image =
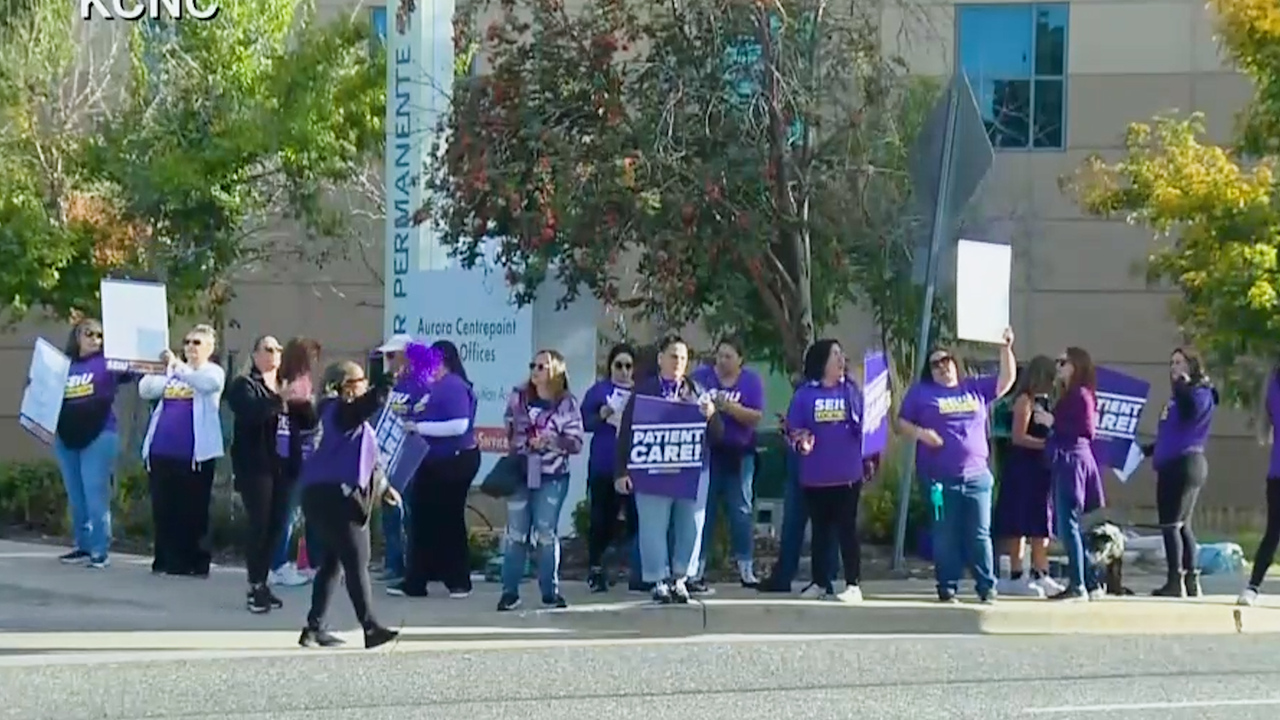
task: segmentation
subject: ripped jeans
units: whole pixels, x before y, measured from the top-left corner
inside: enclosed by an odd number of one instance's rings
[[[559,595],[559,578],[560,544],[558,533],[559,519],[569,486],[568,473],[559,475],[542,475],[540,488],[531,490],[523,486],[507,500],[507,523],[501,577],[503,595],[519,596],[519,586],[524,577],[528,553],[531,546],[535,549],[539,585],[543,600],[549,600]]]

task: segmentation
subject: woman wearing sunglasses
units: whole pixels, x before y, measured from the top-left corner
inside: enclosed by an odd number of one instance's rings
[[[979,600],[987,604],[996,598],[991,522],[994,479],[988,465],[989,450],[987,426],[990,406],[1011,389],[1016,376],[1016,362],[1012,349],[1014,333],[1006,328],[1000,350],[998,377],[965,377],[953,353],[937,347],[927,355],[927,364],[918,382],[909,389],[902,402],[897,423],[899,432],[917,442],[916,468],[932,502],[934,516],[932,538],[938,599],[943,602],[955,602],[960,580],[966,565],[974,577]]]
[[[210,505],[216,460],[223,456],[223,437],[219,406],[225,383],[225,371],[210,359],[216,347],[216,333],[211,326],[202,324],[194,327],[184,338],[181,360],[167,349],[159,357],[166,366],[165,374],[149,374],[139,381],[139,394],[145,400],[156,401],[141,452],[149,475],[155,544],[152,571],[160,574],[208,577],[211,560],[207,541]]]
[[[112,479],[118,444],[113,404],[119,385],[134,381],[138,377],[123,366],[115,367],[103,356],[103,333],[99,321],[87,318],[79,321],[72,329],[64,350],[71,362],[53,447],[66,489],[73,527],[74,549],[58,558],[65,564],[87,563],[90,568],[105,568],[109,563],[108,555],[111,538]]]
[[[583,397],[582,412],[584,431],[591,434],[588,464],[589,523],[588,546],[588,585],[593,593],[607,592],[609,584],[604,565],[605,552],[615,540],[619,511],[625,512],[626,524],[623,540],[630,546],[634,542],[637,524],[634,500],[631,496],[618,494],[614,486],[613,469],[617,438],[617,427],[624,407],[634,385],[635,348],[623,343],[613,346],[608,355],[608,374],[589,388]],[[632,567],[633,575],[638,581],[640,568]]]

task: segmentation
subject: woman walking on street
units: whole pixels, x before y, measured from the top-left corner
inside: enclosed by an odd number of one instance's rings
[[[565,358],[556,350],[540,350],[529,365],[529,380],[511,393],[505,414],[508,434],[513,449],[527,457],[527,483],[507,500],[508,517],[504,543],[502,574],[502,592],[497,611],[510,611],[520,606],[519,586],[524,577],[529,550],[536,551],[542,604],[547,607],[564,608],[568,606],[560,591],[559,570],[560,554],[559,521],[569,484],[569,457],[581,452],[584,439],[583,419],[576,399],[570,390]]]
[[[298,643],[305,647],[342,645],[342,641],[328,631],[325,622],[330,601],[342,574],[354,611],[362,628],[365,648],[372,649],[394,640],[399,634],[381,625],[373,615],[369,573],[370,545],[368,522],[374,504],[385,493],[390,493],[392,502],[399,502],[392,489],[374,486],[373,479],[378,453],[376,436],[368,421],[381,410],[388,388],[382,383],[372,392],[362,367],[349,361],[331,365],[324,374],[322,384],[325,397],[318,406],[320,421],[320,442],[314,454],[304,463],[300,479],[305,520],[313,526],[327,550],[314,582],[311,607]]]
[[[58,558],[65,564],[87,563],[89,567],[99,569],[109,566],[109,550],[112,536],[111,513],[113,478],[118,442],[113,405],[119,385],[136,381],[137,375],[128,371],[126,366],[109,363],[103,355],[103,330],[98,320],[86,318],[77,322],[71,331],[64,350],[71,362],[53,444],[54,452],[66,489],[74,539],[74,549]]]
[[[636,352],[632,346],[624,343],[616,345],[610,350],[607,361],[608,374],[589,388],[583,397],[582,412],[584,431],[592,435],[589,452],[587,489],[589,497],[588,574],[587,583],[593,593],[607,592],[610,584],[604,565],[605,554],[615,539],[619,511],[625,512],[626,528],[623,540],[628,547],[633,545],[636,533],[636,519],[634,497],[617,493],[614,486],[613,467],[617,441],[617,426],[621,419],[621,411],[631,393]],[[638,573],[638,568],[632,568],[634,576]]]
[[[1256,553],[1248,585],[1239,597],[1237,603],[1244,606],[1251,606],[1257,603],[1262,584],[1275,558],[1277,548],[1280,544],[1280,363],[1275,363],[1266,374],[1261,395],[1263,400],[1257,420],[1259,444],[1270,445],[1269,464],[1265,483],[1266,515],[1265,529]]]
[[[1197,597],[1201,595],[1200,574],[1197,564],[1198,545],[1192,529],[1192,519],[1199,494],[1207,481],[1208,465],[1204,452],[1219,397],[1203,368],[1200,356],[1189,348],[1178,348],[1170,356],[1170,375],[1172,396],[1162,410],[1154,443],[1144,448],[1144,454],[1151,456],[1157,475],[1156,501],[1158,518],[1162,530],[1167,566],[1167,582],[1151,594],[1166,597]]]
[[[208,544],[209,514],[216,461],[225,454],[219,406],[225,383],[225,371],[211,360],[216,344],[216,334],[212,326],[200,324],[187,333],[183,341],[183,360],[166,349],[159,360],[166,365],[166,373],[146,375],[139,381],[139,395],[145,400],[157,400],[143,444],[142,455],[148,471],[151,494],[155,552],[152,571],[156,573],[208,578],[211,560]]]

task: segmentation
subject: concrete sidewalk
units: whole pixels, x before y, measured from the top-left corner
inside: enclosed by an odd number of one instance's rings
[[[588,594],[580,582],[564,587],[570,609],[554,611],[536,609],[537,587],[526,583],[523,596],[532,609],[510,613],[495,613],[498,591],[495,584],[479,583],[471,599],[456,600],[435,596],[423,599],[391,598],[377,585],[376,612],[384,623],[407,628],[407,639],[473,641],[507,637],[677,637],[708,634],[1216,634],[1280,632],[1280,606],[1270,601],[1259,607],[1238,609],[1233,605],[1240,578],[1206,576],[1207,597],[1183,601],[1144,597],[1112,598],[1093,603],[1058,603],[1008,597],[995,606],[981,606],[970,600],[956,606],[934,603],[932,583],[917,580],[869,582],[863,587],[868,600],[857,607],[762,594],[734,587],[691,605],[659,607],[619,591],[601,596]],[[242,568],[216,568],[208,580],[151,576],[148,557],[115,555],[110,569],[100,571],[57,564],[58,547],[0,541],[0,653],[131,647],[171,649],[215,646],[226,650],[290,646],[304,620],[311,588],[279,588],[286,608],[264,615],[250,615],[243,608],[245,582]],[[335,598],[334,627],[356,627],[346,597]],[[1156,584],[1155,578],[1131,578],[1133,590],[1144,593]]]

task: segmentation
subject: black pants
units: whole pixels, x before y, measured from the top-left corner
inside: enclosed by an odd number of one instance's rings
[[[851,585],[859,585],[861,569],[860,541],[857,532],[858,510],[861,491],[861,482],[849,485],[826,487],[804,487],[803,491],[812,525],[811,552],[812,576],[815,582],[831,584],[835,568],[827,567],[831,556],[823,550],[830,547],[833,535],[837,541],[844,568],[845,580]]]
[[[1198,545],[1192,529],[1192,517],[1199,495],[1207,480],[1208,466],[1203,453],[1189,453],[1157,467],[1157,481],[1156,498],[1158,521],[1162,529],[1169,573],[1173,575],[1178,573],[1196,570]]]
[[[192,460],[150,456],[148,463],[148,475],[154,535],[154,549],[153,572],[175,575],[208,576],[211,562],[209,531],[210,506],[216,461],[211,460],[196,464]]]
[[[450,457],[426,460],[420,466],[409,489],[408,507],[409,533],[404,590],[409,595],[424,594],[429,581],[441,581],[450,591],[464,592],[471,591],[469,534],[466,521],[467,499],[471,485],[479,470],[480,454],[479,449],[468,449]]]
[[[286,523],[290,522],[291,496],[294,489],[293,481],[285,476],[279,468],[273,466],[256,471],[237,472],[235,481],[247,518],[247,536],[245,546],[245,557],[248,581],[252,585],[266,583],[275,551],[284,533]],[[323,558],[317,557],[317,562],[321,562]]]
[[[635,537],[638,531],[638,522],[634,496],[630,494],[619,494],[614,485],[614,478],[609,474],[603,475],[592,475],[588,477],[589,511],[588,556],[588,567],[594,569],[602,568],[604,554],[617,537],[618,516],[621,510],[625,515],[625,533],[621,539],[625,542]]]
[[[1256,553],[1250,580],[1250,587],[1256,590],[1260,588],[1267,573],[1274,561],[1277,548],[1280,543],[1280,477],[1267,479],[1266,487],[1266,521],[1264,533]]]
[[[324,544],[326,551],[314,580],[311,605],[307,620],[309,627],[322,628],[331,600],[341,577],[345,574],[347,591],[357,618],[363,628],[375,627],[377,623],[372,613],[371,584],[368,569],[371,551],[367,518],[360,517],[358,502],[351,497],[344,496],[339,485],[325,484],[308,487],[303,492],[301,501],[306,521]]]

